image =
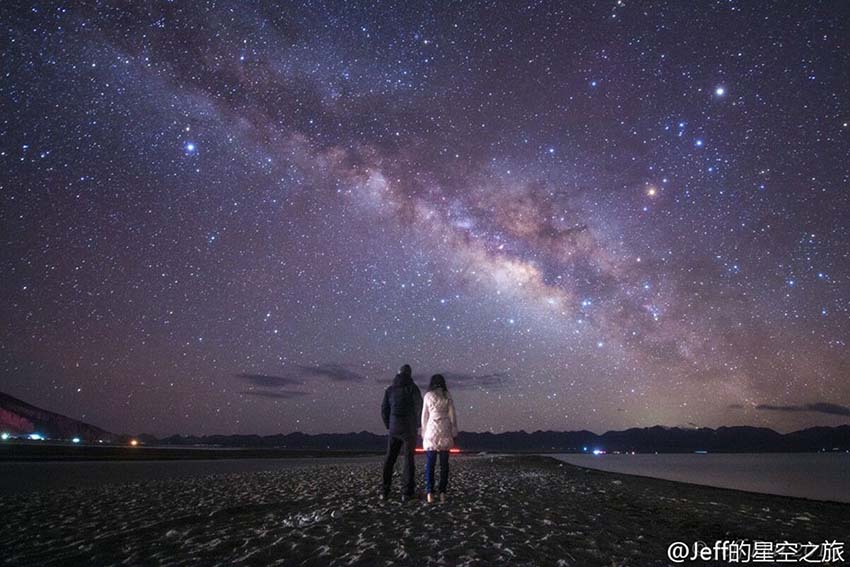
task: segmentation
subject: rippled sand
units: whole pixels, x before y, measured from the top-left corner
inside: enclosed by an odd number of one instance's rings
[[[0,562],[7,564],[53,564],[308,565],[388,564],[411,565],[505,564],[518,565],[667,565],[666,548],[673,541],[732,539],[805,542],[837,539],[850,548],[850,506],[744,493],[585,470],[538,457],[454,458],[450,501],[442,505],[379,499],[380,464],[324,464],[303,468],[118,485],[0,497],[4,528],[0,536]]]

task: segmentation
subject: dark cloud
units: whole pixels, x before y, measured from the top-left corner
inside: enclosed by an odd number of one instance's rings
[[[306,378],[326,378],[336,382],[354,382],[367,380],[365,376],[343,365],[330,363],[317,365],[295,365],[288,368],[280,375],[271,375],[242,373],[235,375],[255,386],[269,388],[283,387],[293,385],[303,385]]]
[[[282,387],[292,385],[300,385],[304,383],[304,381],[293,377],[245,373],[240,373],[235,376],[242,379],[255,386],[264,387]]]
[[[307,392],[295,390],[281,389],[276,389],[296,385],[301,385],[305,381],[293,376],[283,376],[245,373],[240,373],[235,377],[245,380],[252,386],[250,389],[242,391],[242,394],[273,399],[292,399],[307,395]],[[254,385],[264,389],[253,389]]]
[[[462,373],[453,373],[449,372],[443,374],[450,389],[461,389],[480,388],[491,389],[503,387],[510,376],[504,372],[498,372],[487,374],[478,375]]]
[[[782,412],[813,412],[833,415],[846,416],[850,416],[850,407],[832,403],[824,402],[813,403],[800,405],[782,405],[760,404],[753,407],[758,410],[762,410]],[[731,404],[727,407],[731,409],[743,409],[748,406],[741,404]]]
[[[832,403],[824,402],[819,402],[801,405],[778,405],[760,404],[755,407],[759,410],[765,410],[785,412],[814,412],[832,415],[846,416],[850,416],[850,407]]]
[[[346,367],[346,366],[338,364],[323,364],[315,366],[297,365],[293,372],[298,375],[306,377],[320,377],[329,379],[336,382],[358,382],[367,380],[365,376]]]
[[[274,399],[292,399],[308,395],[308,392],[289,390],[272,391],[268,390],[245,390],[241,394]]]

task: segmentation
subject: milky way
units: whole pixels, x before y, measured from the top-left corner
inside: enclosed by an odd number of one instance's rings
[[[400,364],[409,362],[422,386],[431,373],[444,372],[456,399],[462,429],[484,431],[753,424],[785,429],[847,422],[850,379],[850,10],[846,3],[617,3],[264,4],[243,2],[2,3],[0,199],[3,334],[0,338],[0,389],[39,405],[118,431],[158,433],[380,431],[381,392]]]

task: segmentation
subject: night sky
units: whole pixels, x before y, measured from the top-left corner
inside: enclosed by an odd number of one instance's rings
[[[382,391],[402,363],[410,363],[421,387],[434,372],[445,373],[464,431],[615,429],[637,426],[764,425],[781,431],[849,422],[850,379],[850,3],[806,2],[384,3],[148,2],[3,2],[0,6],[0,271],[0,391],[118,432],[182,433],[379,432]]]

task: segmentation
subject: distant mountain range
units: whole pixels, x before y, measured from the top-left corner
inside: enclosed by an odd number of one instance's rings
[[[481,452],[591,452],[595,450],[610,452],[788,452],[850,450],[850,424],[834,427],[815,427],[784,434],[765,428],[743,426],[712,428],[674,428],[660,426],[613,431],[600,435],[587,431],[550,431],[490,433],[460,432],[457,444],[464,451]],[[386,444],[386,436],[363,431],[358,433],[308,434],[298,432],[265,436],[247,435],[173,436],[162,438],[142,434],[137,438],[145,445],[267,448],[310,451],[382,451]],[[85,441],[99,440],[125,442],[129,437],[115,435],[100,428],[59,414],[38,408],[6,394],[0,393],[0,431],[16,435],[40,434],[46,437],[58,439],[80,438]]]
[[[110,441],[117,437],[113,434],[93,425],[53,412],[39,408],[6,394],[0,392],[0,432],[6,433],[16,436],[38,434],[43,437],[55,439],[72,439],[76,437],[82,440],[91,441],[99,440]]]
[[[770,429],[744,426],[694,429],[661,427],[634,428],[623,431],[610,431],[602,435],[583,430],[563,432],[551,431],[488,433],[461,432],[456,443],[463,451],[514,452],[591,452],[595,450],[610,452],[691,452],[698,451],[721,452],[788,452],[850,450],[850,424],[836,427],[815,427],[786,434],[782,434]],[[386,436],[363,431],[358,433],[308,435],[300,432],[267,436],[249,435],[175,436],[159,439],[149,436],[141,437],[145,442],[171,445],[278,448],[292,450],[380,451],[386,446]]]

